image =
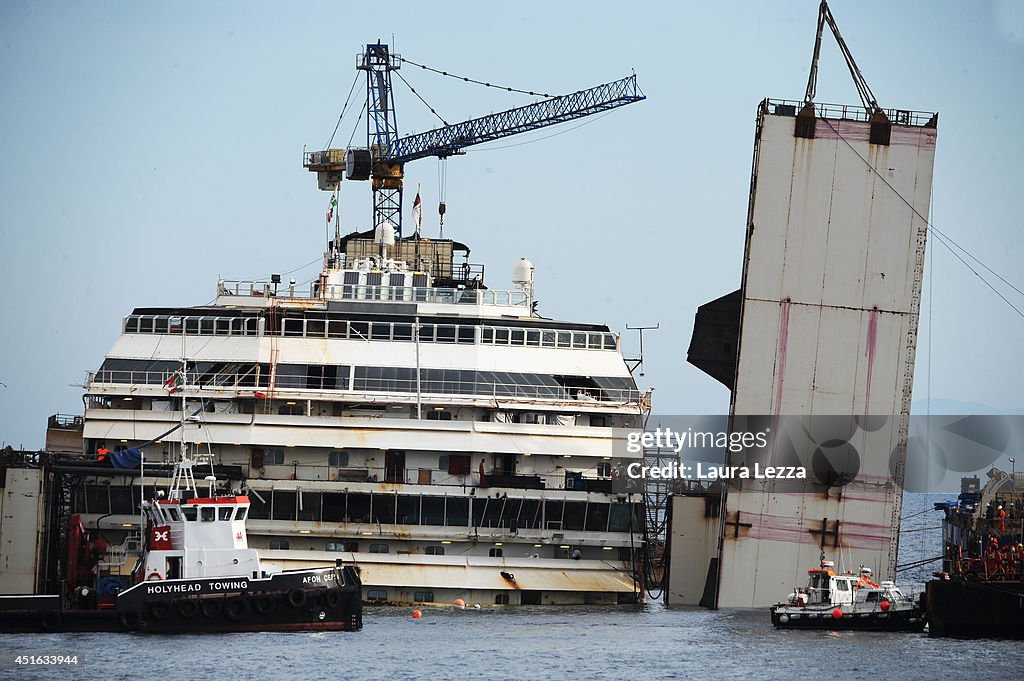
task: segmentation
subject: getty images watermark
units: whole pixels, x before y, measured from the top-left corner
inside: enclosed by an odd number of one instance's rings
[[[755,459],[750,466],[746,464],[732,465],[694,460],[690,462],[680,454],[685,449],[719,449],[733,454],[755,449],[763,452],[769,447],[771,428],[767,426],[759,432],[694,430],[692,426],[682,431],[673,430],[670,426],[658,427],[652,431],[631,431],[626,437],[626,451],[631,454],[639,454],[652,449],[673,452],[680,457],[679,461],[671,460],[661,465],[649,465],[636,460],[625,465],[625,473],[631,479],[672,480],[772,479],[807,479],[806,467],[787,465],[780,466],[764,465]]]
[[[848,486],[868,488],[900,488],[908,492],[945,492],[960,488],[961,477],[978,477],[983,485],[986,478],[1015,472],[1014,462],[1024,456],[1024,415],[977,416],[972,415],[896,417],[867,415],[791,416],[653,416],[648,419],[646,429],[615,429],[611,460],[607,468],[614,492],[639,492],[645,484],[679,483],[680,488],[715,485],[770,485],[775,492],[816,493]]]

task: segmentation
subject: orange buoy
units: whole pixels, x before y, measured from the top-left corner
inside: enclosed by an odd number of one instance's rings
[[[422,614],[421,610],[415,608],[412,612],[412,616],[414,619],[418,619],[422,618]]]
[[[456,607],[461,609],[465,608],[466,603],[463,599],[459,598],[455,599],[454,604]]]
[[[890,608],[891,605],[889,601],[885,600],[884,600],[880,602],[880,607],[883,612],[887,612]]]
[[[843,612],[841,608],[835,608],[832,612],[832,617],[835,619],[841,619],[843,616]]]

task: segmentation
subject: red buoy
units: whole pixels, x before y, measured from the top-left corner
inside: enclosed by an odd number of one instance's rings
[[[880,607],[883,612],[887,612],[890,608],[890,602],[886,600],[884,600],[880,602]]]
[[[416,609],[412,611],[412,616],[414,619],[418,619],[422,618],[422,612],[418,609]]]
[[[843,617],[843,613],[842,609],[837,607],[832,612],[832,617],[835,619],[840,619]]]

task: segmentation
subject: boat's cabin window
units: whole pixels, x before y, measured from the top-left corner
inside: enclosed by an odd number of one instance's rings
[[[828,575],[824,573],[812,573],[809,578],[809,588],[814,589],[828,589]]]
[[[850,582],[846,580],[837,580],[836,584],[839,591],[850,591]]]
[[[219,519],[222,521],[231,521],[233,510],[235,510],[231,507],[220,508],[219,515]]]
[[[172,521],[181,521],[181,516],[180,509],[176,507],[169,507],[164,510]]]
[[[201,507],[200,517],[203,522],[216,521],[216,509],[210,506]]]
[[[247,507],[240,507],[235,517],[236,520],[245,520],[247,513]]]
[[[879,592],[875,591],[870,591],[866,593],[865,601],[870,602],[876,602],[880,600],[879,596],[880,596]]]
[[[182,507],[181,511],[186,521],[193,521],[193,522],[197,520],[197,508],[193,506],[188,506],[186,507]]]

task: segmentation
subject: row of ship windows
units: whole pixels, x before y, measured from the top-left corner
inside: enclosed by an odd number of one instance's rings
[[[606,332],[565,331],[530,328],[514,328],[483,325],[419,324],[419,341],[433,343],[502,345],[597,350],[617,350],[618,339],[617,334]],[[414,342],[414,323],[283,318],[278,327],[267,331],[267,335],[281,335],[287,337],[300,337]],[[207,335],[232,336],[259,336],[259,318],[211,317],[186,317],[139,315],[130,315],[124,319],[124,333]]]
[[[586,398],[603,401],[628,401],[638,396],[631,377],[593,377],[527,373],[425,368],[419,370],[419,382],[416,369],[411,367],[380,367],[336,365],[277,364],[274,370],[267,364],[220,362],[198,362],[190,365],[186,383],[200,387],[257,388],[269,386],[272,373],[274,387],[316,390],[350,390],[357,391],[477,395],[564,399]],[[93,379],[100,383],[162,384],[182,365],[177,361],[107,358]]]
[[[368,524],[392,524],[520,529],[556,529],[576,531],[625,532],[642,526],[640,507],[635,504],[512,498],[456,497],[341,492],[333,493],[281,490],[267,491],[250,495],[249,519]],[[76,493],[74,505],[76,512],[95,514],[112,514],[131,515],[138,512],[140,501],[139,488],[102,485],[86,485]]]

